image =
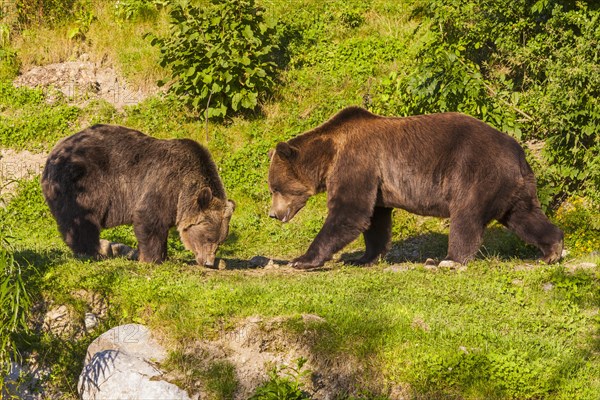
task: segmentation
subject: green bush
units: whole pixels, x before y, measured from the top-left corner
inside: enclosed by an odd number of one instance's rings
[[[254,110],[260,98],[265,96],[272,90],[277,70],[274,60],[276,48],[276,22],[266,18],[264,9],[255,5],[254,0],[211,0],[211,7],[202,8],[191,5],[173,5],[170,11],[171,31],[169,37],[161,38],[150,35],[152,44],[160,48],[161,66],[170,68],[173,81],[170,90],[179,96],[196,111],[205,110],[207,118],[222,117],[242,109]]]
[[[4,385],[12,382],[6,382],[4,378],[10,372],[11,362],[17,360],[19,356],[15,341],[15,335],[28,331],[28,314],[32,303],[31,296],[26,286],[21,266],[15,260],[12,247],[6,234],[6,226],[0,225],[0,377],[0,398],[4,392]]]
[[[600,249],[600,207],[582,198],[571,198],[563,203],[556,213],[556,222],[564,231],[566,235],[565,239],[567,247],[573,255],[578,255],[587,254]]]
[[[17,22],[21,29],[31,25],[40,25],[55,26],[69,19],[73,16],[73,11],[79,0],[15,0],[15,7]]]
[[[460,111],[480,118],[522,140],[545,140],[542,165],[538,174],[541,188],[540,193],[544,205],[554,207],[570,194],[582,194],[596,198],[600,197],[600,76],[600,10],[583,2],[552,0],[437,0],[429,2],[421,2],[415,13],[424,19],[420,29],[428,29],[428,34],[421,47],[415,71],[407,73],[397,73],[380,83],[372,107],[377,111],[402,115],[448,111]]]
[[[302,386],[301,379],[310,372],[302,369],[307,360],[302,357],[296,361],[296,367],[274,367],[268,373],[270,379],[262,385],[257,388],[255,392],[250,398],[250,400],[277,400],[281,399],[292,400],[302,400],[311,398],[302,390]]]
[[[118,18],[126,20],[133,20],[140,19],[142,20],[155,18],[158,13],[158,10],[168,4],[168,0],[118,0],[115,5],[115,14]]]

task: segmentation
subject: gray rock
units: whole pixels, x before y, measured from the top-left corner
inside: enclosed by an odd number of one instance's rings
[[[160,379],[162,375],[161,371],[145,360],[133,355],[117,350],[105,350],[95,354],[85,367],[79,379],[78,390],[83,400],[116,400],[120,399],[129,400],[151,400],[178,399],[185,400],[190,399],[187,393],[175,385]]]
[[[383,271],[386,272],[405,272],[410,270],[411,268],[407,265],[399,264],[395,264],[385,268]]]
[[[85,400],[120,399],[190,399],[187,393],[173,384],[162,380],[162,373],[154,363],[166,360],[167,353],[163,347],[159,344],[145,326],[137,324],[128,324],[113,328],[101,335],[89,345],[86,357],[85,366],[79,378],[78,389],[81,398]]]
[[[85,313],[84,322],[86,331],[88,331],[92,330],[97,327],[98,323],[98,319],[96,315],[92,313],[88,312]]]
[[[439,268],[458,269],[460,269],[461,265],[461,264],[454,261],[448,260],[442,260],[438,265]]]
[[[596,268],[597,264],[596,263],[588,262],[582,262],[577,265],[576,268],[583,269],[592,269]]]
[[[147,360],[158,362],[162,362],[166,359],[167,353],[163,347],[153,338],[149,329],[143,325],[137,324],[127,324],[112,328],[98,337],[88,347],[85,363],[89,363],[94,354],[106,350],[114,350],[127,353],[133,356]]]

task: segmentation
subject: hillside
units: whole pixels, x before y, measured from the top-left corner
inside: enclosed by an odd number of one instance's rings
[[[16,348],[30,365],[39,365],[45,398],[78,398],[77,383],[88,344],[101,333],[114,326],[134,322],[149,326],[171,353],[164,366],[169,379],[192,394],[215,399],[248,398],[260,386],[282,384],[293,399],[289,378],[313,398],[367,399],[595,399],[600,391],[600,231],[597,96],[600,79],[597,63],[599,33],[597,7],[565,2],[524,1],[515,6],[498,0],[484,13],[478,12],[479,2],[436,1],[423,3],[411,0],[256,0],[276,27],[275,86],[259,95],[257,107],[206,121],[204,108],[190,109],[182,99],[170,93],[172,65],[160,66],[161,54],[151,37],[169,38],[170,22],[168,0],[37,0],[2,6],[0,30],[0,180],[1,302],[3,306],[0,354],[4,363]],[[361,237],[316,272],[300,272],[287,267],[284,262],[303,253],[321,228],[327,214],[325,194],[313,197],[292,222],[285,224],[269,218],[270,196],[267,185],[268,151],[276,145],[320,124],[344,107],[356,104],[387,116],[458,110],[476,116],[512,135],[522,144],[538,178],[539,194],[552,220],[565,231],[566,257],[556,266],[537,262],[537,252],[499,224],[491,224],[476,260],[458,271],[425,267],[426,259],[443,260],[447,250],[448,221],[394,210],[392,247],[388,255],[369,268],[351,267],[342,261],[358,257],[365,248]],[[191,138],[205,145],[213,155],[229,197],[237,203],[227,241],[219,248],[220,270],[194,266],[192,253],[185,250],[176,231],[170,233],[167,262],[158,266],[120,259],[97,261],[76,259],[64,244],[42,195],[38,176],[25,172],[42,168],[17,156],[25,150],[41,161],[58,140],[95,123],[121,124],[158,138]],[[131,226],[102,231],[102,238],[137,247]],[[551,33],[563,38],[551,47],[523,10],[530,10],[537,21],[551,21]],[[522,30],[536,39],[517,46],[503,27]],[[99,326],[85,330],[86,312],[98,316]],[[24,289],[32,299],[19,303],[14,286]],[[289,369],[305,357],[304,374]],[[65,323],[56,327],[49,316],[58,312]],[[494,35],[507,45],[489,45]],[[543,56],[557,63],[533,63]],[[208,9],[210,1],[191,2]],[[268,378],[270,367],[283,368]],[[570,46],[579,51],[577,56],[565,50]]]

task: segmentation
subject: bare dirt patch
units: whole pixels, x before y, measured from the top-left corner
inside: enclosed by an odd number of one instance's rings
[[[73,104],[79,106],[85,106],[91,99],[103,99],[119,109],[128,106],[137,104],[150,95],[158,92],[157,87],[144,91],[129,84],[122,78],[114,68],[89,61],[88,56],[84,54],[78,60],[35,67],[16,78],[14,82],[15,86],[40,87],[48,90],[48,100],[53,101],[52,90],[58,91]]]
[[[0,149],[0,206],[3,206],[2,200],[7,201],[9,197],[13,194],[17,186],[17,180],[30,179],[41,174],[47,157],[47,154],[33,153],[26,150],[22,151],[17,151],[10,149]]]
[[[257,387],[269,379],[267,373],[271,368],[277,368],[282,372],[280,376],[287,376],[300,357],[307,360],[303,368],[307,373],[301,380],[305,391],[314,399],[331,399],[346,395],[359,395],[361,390],[392,392],[402,392],[407,389],[402,387],[384,388],[380,384],[372,388],[370,383],[378,380],[366,367],[352,356],[330,353],[322,348],[323,335],[327,335],[328,328],[327,321],[318,315],[306,314],[299,317],[278,317],[269,319],[256,316],[240,321],[233,330],[227,330],[214,340],[200,340],[194,343],[187,343],[183,352],[194,367],[201,370],[216,362],[226,362],[234,367],[238,385],[234,396],[235,400],[248,399]],[[199,394],[201,399],[211,397],[200,381],[187,379],[178,371],[171,371],[170,378],[183,384],[189,392]],[[293,333],[289,329],[290,324],[296,326]],[[193,376],[192,371],[187,371],[187,375]]]

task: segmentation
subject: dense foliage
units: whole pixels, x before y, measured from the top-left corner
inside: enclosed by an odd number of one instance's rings
[[[167,5],[170,2],[167,0],[118,0],[115,5],[115,15],[119,18],[126,20],[147,19],[155,17],[159,9]]]
[[[436,0],[422,3],[417,13],[424,21],[421,28],[429,31],[421,47],[416,68],[406,73],[395,73],[382,82],[374,107],[380,111],[405,115],[446,111],[461,111],[478,117],[515,136],[522,141],[546,141],[541,154],[544,167],[539,175],[542,201],[549,206],[558,205],[566,196],[578,193],[600,198],[600,12],[594,3],[552,0]]]
[[[265,95],[273,88],[276,71],[276,65],[274,61],[275,41],[275,22],[264,17],[264,9],[255,5],[254,0],[211,0],[212,5],[207,8],[190,5],[173,4],[170,11],[171,23],[171,34],[163,38],[152,37],[152,44],[160,47],[161,55],[161,66],[169,68],[172,72],[173,83],[169,90],[182,97],[195,110],[206,110],[206,117],[223,117],[228,114],[244,109],[252,110],[257,106],[259,97]]]
[[[0,377],[0,398],[2,395],[6,384],[11,383],[8,378],[11,368],[11,361],[19,361],[19,355],[15,341],[16,334],[21,334],[28,331],[28,316],[32,303],[30,292],[26,286],[21,266],[14,258],[13,249],[6,234],[7,228],[4,223],[0,223]]]

